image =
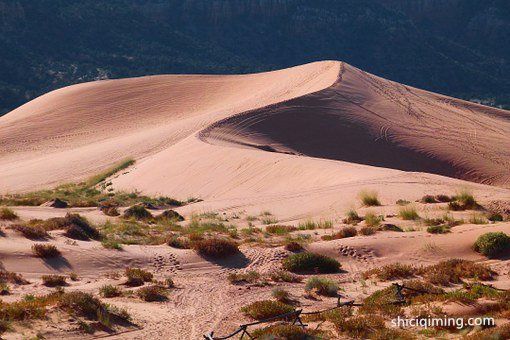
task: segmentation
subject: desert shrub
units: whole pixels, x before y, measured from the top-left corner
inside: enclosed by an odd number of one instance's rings
[[[77,281],[79,280],[78,275],[74,272],[70,272],[68,276],[69,276],[69,278],[73,281]]]
[[[398,226],[393,224],[385,223],[380,228],[380,230],[384,231],[388,231],[403,232],[403,229]]]
[[[488,221],[484,215],[477,213],[472,213],[469,219],[469,223],[474,224],[487,224],[488,222]]]
[[[291,272],[309,272],[330,273],[334,273],[339,271],[341,266],[339,262],[332,258],[322,255],[314,253],[305,252],[303,253],[292,254],[283,261],[283,268]]]
[[[287,303],[291,301],[291,297],[289,293],[289,292],[282,288],[277,287],[273,289],[271,294],[274,299],[280,302]]]
[[[270,277],[272,281],[279,282],[298,283],[302,281],[302,278],[299,276],[289,272],[288,271],[278,270],[279,271],[274,271],[270,273]]]
[[[233,255],[239,252],[238,245],[237,243],[231,240],[223,238],[218,238],[214,237],[210,238],[202,239],[192,242],[192,246],[195,251],[199,254],[203,256],[214,257],[224,257],[228,256]]]
[[[6,207],[1,207],[0,210],[0,220],[6,220],[11,221],[16,220],[19,218],[17,214],[11,209]]]
[[[349,336],[349,337],[357,339],[373,339],[372,334],[379,330],[386,329],[383,317],[375,316],[371,316],[357,315],[349,318],[343,319],[338,319],[335,325],[337,327],[338,331]]]
[[[139,286],[144,284],[144,282],[151,282],[153,279],[153,274],[140,268],[126,268],[125,273],[126,278],[127,276],[127,280],[126,285],[134,287],[135,286]]]
[[[450,202],[452,199],[453,198],[447,195],[441,194],[439,194],[435,196],[435,199],[439,202],[445,203],[448,202]]]
[[[241,308],[241,311],[247,315],[257,320],[260,320],[291,312],[295,309],[291,306],[278,301],[266,300],[257,301],[250,304]]]
[[[378,196],[377,192],[373,191],[361,191],[358,196],[360,200],[364,206],[380,206],[381,204],[378,198]]]
[[[421,269],[420,274],[429,282],[435,284],[446,286],[450,285],[451,283],[456,284],[461,283],[464,278],[483,280],[484,281],[491,280],[495,277],[496,273],[489,268],[488,266],[470,261],[461,259],[449,259]]]
[[[0,269],[0,282],[6,282],[20,285],[24,285],[30,283],[25,279],[23,278],[21,274],[16,273],[7,271]]]
[[[359,232],[362,235],[367,236],[372,235],[376,233],[376,228],[372,227],[365,226],[361,228]]]
[[[336,296],[339,288],[337,284],[332,280],[326,278],[318,277],[312,277],[307,280],[305,287],[305,291],[315,291],[317,294],[327,296]]]
[[[424,195],[420,200],[421,203],[431,204],[434,203],[438,203],[438,202],[434,196],[430,195]]]
[[[472,210],[478,209],[481,207],[480,206],[476,201],[474,197],[469,191],[464,190],[459,192],[456,196],[454,196],[453,200],[449,202],[448,207],[451,210],[455,211]]]
[[[448,226],[444,225],[434,225],[436,226],[431,226],[427,227],[427,232],[433,234],[443,234],[448,233],[450,232],[450,228]]]
[[[102,201],[99,205],[99,210],[105,214],[105,215],[113,217],[117,216],[121,215],[120,214],[118,210],[118,204],[115,202],[111,200],[104,200],[106,201]]]
[[[137,295],[143,300],[147,302],[162,301],[166,300],[167,298],[167,293],[164,287],[157,285],[153,285],[149,286],[140,288],[137,292]]]
[[[372,212],[367,212],[365,215],[364,219],[365,221],[365,225],[369,227],[378,227],[382,221],[383,220],[381,216],[378,216],[376,215]]]
[[[33,253],[36,257],[45,258],[50,258],[60,256],[61,254],[60,252],[55,245],[49,244],[33,244],[31,248]]]
[[[266,327],[257,329],[253,331],[252,335],[254,339],[266,340],[281,339],[304,340],[314,340],[325,339],[328,337],[324,337],[324,332],[307,328],[303,328],[300,326],[292,324],[274,324]]]
[[[83,316],[89,319],[97,320],[100,313],[105,313],[107,309],[98,299],[94,297],[90,294],[78,291],[71,292],[65,293],[59,298],[58,306],[63,309],[73,314]]]
[[[490,232],[479,236],[474,245],[474,250],[490,258],[495,257],[506,251],[510,250],[510,237],[506,234],[502,232]]]
[[[253,331],[252,335],[254,339],[266,340],[275,339],[303,340],[315,340],[324,339],[320,332],[316,330],[304,329],[298,325],[284,324],[277,324],[269,326]]]
[[[356,236],[358,233],[357,228],[348,226],[341,229],[337,232],[330,235],[323,235],[321,238],[324,240],[332,240],[345,238],[352,237]]]
[[[114,240],[110,239],[103,239],[101,242],[102,246],[107,249],[123,250],[122,245],[122,244]]]
[[[160,215],[156,216],[156,220],[159,221],[175,221],[179,222],[184,221],[184,217],[175,211],[173,210],[167,210],[163,212]]]
[[[437,226],[441,225],[445,223],[445,220],[441,218],[425,218],[423,221],[423,223],[427,226]]]
[[[411,206],[404,206],[406,207],[401,207],[398,216],[404,220],[416,220],[420,219],[420,217],[415,207]]]
[[[284,247],[287,250],[293,252],[299,252],[304,250],[304,247],[299,243],[294,241],[290,241],[286,243]]]
[[[351,224],[355,225],[362,221],[364,219],[362,218],[361,218],[355,210],[349,210],[346,214],[346,218],[342,221],[347,224]]]
[[[258,272],[254,271],[249,271],[245,273],[230,273],[227,278],[228,279],[230,283],[234,284],[245,283],[254,283],[259,280],[261,276]]]
[[[287,225],[271,225],[266,227],[266,231],[271,234],[282,235],[287,234],[293,231],[297,230],[297,228],[293,226]]]
[[[176,288],[175,283],[171,277],[166,277],[164,283],[167,289],[168,288]]]
[[[61,217],[53,218],[43,222],[39,223],[45,230],[64,229],[65,231],[64,236],[74,239],[81,240],[98,239],[100,235],[96,228],[90,225],[90,223],[83,217],[78,214],[74,214],[68,213],[65,217]]]
[[[49,238],[49,234],[42,228],[38,226],[32,226],[21,224],[17,225],[13,225],[11,228],[25,237],[32,240],[38,240],[36,239],[43,240]]]
[[[500,222],[504,220],[503,216],[501,214],[492,212],[488,215],[487,219],[492,222]]]
[[[383,281],[402,279],[406,279],[416,276],[417,269],[413,266],[399,263],[393,263],[381,267],[377,267],[364,272],[362,276],[365,280],[374,276]]]
[[[5,295],[9,295],[10,293],[10,288],[8,284],[4,282],[0,282],[0,296]]]
[[[108,284],[109,285],[104,285],[100,287],[99,292],[100,296],[101,296],[104,298],[109,298],[116,297],[121,295],[121,291],[118,287]]]
[[[396,205],[403,206],[404,206],[411,203],[410,202],[410,201],[402,199],[398,199],[396,202]]]
[[[168,238],[167,243],[168,245],[174,248],[181,249],[190,249],[191,247],[191,243],[188,237],[176,235],[172,235]]]
[[[66,283],[66,278],[65,276],[57,275],[43,275],[41,278],[44,286],[51,287],[64,286],[68,283]]]
[[[128,219],[132,218],[136,220],[146,220],[151,219],[154,217],[153,216],[144,206],[140,205],[134,205],[124,211],[123,216],[124,218]]]
[[[267,217],[263,217],[259,220],[265,225],[266,225],[278,223],[278,219],[274,218],[276,217],[269,216],[265,216]]]

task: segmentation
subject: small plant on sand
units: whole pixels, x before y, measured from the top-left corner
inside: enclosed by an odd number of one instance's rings
[[[143,285],[146,282],[151,282],[153,279],[153,274],[149,272],[139,268],[126,268],[125,273],[126,278],[127,276],[127,281],[125,285],[134,287]]]
[[[291,312],[295,309],[291,306],[278,301],[267,300],[263,300],[254,302],[240,309],[242,312],[256,320],[260,320]]]
[[[361,228],[359,232],[361,235],[368,236],[375,234],[377,230],[373,227],[365,226]]]
[[[261,277],[261,276],[258,272],[254,271],[249,271],[245,273],[230,273],[227,278],[229,282],[233,284],[248,283],[254,283],[258,281]]]
[[[487,217],[488,220],[492,222],[500,222],[504,220],[503,216],[501,214],[493,212],[491,212]]]
[[[404,206],[411,203],[410,202],[410,201],[402,199],[398,199],[396,202],[396,205],[403,206]]]
[[[140,205],[135,205],[125,210],[123,214],[123,218],[129,219],[142,220],[148,220],[153,218],[153,216],[144,206]]]
[[[363,220],[363,218],[361,218],[355,210],[351,209],[346,213],[346,217],[347,218],[343,219],[343,223],[348,224],[356,225],[357,224]]]
[[[380,280],[384,281],[402,279],[406,279],[411,278],[415,276],[417,271],[415,267],[409,265],[398,263],[395,263],[371,269],[363,273],[362,276],[364,279],[368,279],[372,277],[376,277]]]
[[[427,232],[433,234],[445,234],[450,232],[450,228],[448,226],[444,225],[435,225],[427,227]]]
[[[488,222],[487,218],[482,214],[478,213],[472,213],[469,219],[469,223],[474,224],[487,224]]]
[[[293,254],[286,258],[283,262],[283,268],[291,272],[306,272],[329,273],[335,273],[339,271],[341,266],[339,262],[332,258],[322,255],[314,253],[305,252],[303,253]]]
[[[373,191],[361,191],[358,195],[361,202],[364,206],[369,206],[367,207],[374,206],[380,206],[381,204],[378,198],[378,196],[377,192]]]
[[[4,282],[0,281],[0,296],[9,295],[10,293],[10,288],[8,284]]]
[[[294,283],[298,283],[302,281],[302,277],[299,276],[287,271],[281,270],[277,270],[279,271],[274,271],[270,273],[270,278],[275,282],[283,282]]]
[[[472,194],[467,190],[460,190],[451,202],[449,202],[448,207],[451,210],[455,211],[472,210],[479,209],[480,205],[477,202]]]
[[[329,296],[337,296],[339,288],[336,282],[332,280],[326,278],[318,277],[312,277],[307,280],[305,287],[305,291],[309,292],[313,291],[320,295]]]
[[[291,297],[289,293],[289,292],[282,288],[277,287],[272,290],[272,297],[276,300],[283,303],[288,303],[291,301]]]
[[[383,220],[381,216],[378,216],[376,215],[372,212],[367,212],[365,215],[364,219],[365,221],[365,225],[369,227],[377,227],[381,224],[382,220]]]
[[[101,242],[102,246],[107,249],[122,250],[122,244],[114,240],[110,239],[103,239]]]
[[[341,229],[337,232],[332,234],[327,235],[323,235],[321,238],[324,240],[332,240],[346,238],[357,236],[358,232],[356,228],[351,226],[348,226]]]
[[[318,227],[316,223],[312,220],[308,219],[308,220],[301,222],[298,225],[298,229],[301,230],[313,230],[317,228]]]
[[[237,254],[239,251],[237,243],[231,240],[224,238],[220,238],[215,237],[211,238],[200,239],[192,242],[192,246],[195,251],[199,254],[203,256],[216,257],[216,258],[229,256]]]
[[[294,252],[299,252],[304,250],[304,248],[302,244],[298,242],[294,241],[289,241],[285,244],[284,248],[289,251]]]
[[[35,240],[44,240],[49,238],[50,237],[46,230],[38,226],[32,226],[23,224],[15,225],[11,226],[12,229],[21,234],[28,239]]]
[[[191,247],[191,243],[188,237],[184,236],[175,235],[171,235],[167,240],[167,244],[171,247],[179,249],[190,249]]]
[[[48,287],[53,287],[64,286],[68,283],[66,283],[66,278],[65,276],[57,275],[44,275],[41,277],[43,285],[47,286]]]
[[[510,237],[506,234],[502,232],[490,232],[479,236],[474,245],[474,250],[490,258],[496,257],[510,250]]]
[[[252,335],[254,339],[293,339],[314,340],[325,339],[328,337],[323,337],[321,333],[317,330],[305,329],[297,325],[285,324],[274,324],[276,325],[271,325],[264,328],[257,329],[253,331]]]
[[[421,203],[430,204],[434,203],[438,203],[438,202],[434,196],[430,195],[424,195],[420,200]]]
[[[399,211],[399,217],[403,219],[404,220],[416,220],[420,219],[420,217],[415,207],[411,206],[404,206],[406,207],[401,207]]]
[[[167,300],[167,293],[164,287],[157,285],[153,285],[149,286],[140,288],[137,292],[137,295],[143,300],[147,302],[163,301]]]
[[[479,264],[471,261],[460,259],[449,259],[430,266],[419,269],[419,273],[424,279],[433,284],[447,286],[453,283],[454,284],[462,283],[462,279],[466,278],[486,281],[494,279],[497,274],[484,264]]]
[[[49,244],[34,244],[31,249],[32,249],[33,254],[37,257],[44,258],[51,258],[60,256],[61,254],[60,252],[55,245]]]
[[[100,296],[104,298],[110,298],[120,296],[122,293],[120,289],[118,287],[108,284],[109,285],[104,285],[100,287],[99,292]]]
[[[16,220],[19,218],[17,214],[11,209],[6,207],[1,207],[0,210],[0,220],[6,220],[11,221]]]
[[[270,225],[266,227],[266,232],[271,233],[269,234],[282,235],[287,234],[293,231],[297,230],[297,228],[293,226],[287,225]]]

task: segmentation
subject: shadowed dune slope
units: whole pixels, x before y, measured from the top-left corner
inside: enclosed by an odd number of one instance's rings
[[[338,81],[327,89],[255,110],[239,114],[218,122],[203,130],[199,135],[203,140],[213,144],[228,144],[277,152],[283,152],[402,170],[432,173],[490,184],[506,186],[510,183],[510,112],[495,109],[424,91],[380,78],[343,63]]]

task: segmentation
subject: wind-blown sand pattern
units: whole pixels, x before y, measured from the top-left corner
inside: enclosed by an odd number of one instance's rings
[[[330,219],[340,224],[346,210],[352,207],[364,214],[368,209],[358,207],[357,194],[364,189],[378,191],[383,206],[372,209],[394,223],[399,208],[394,202],[399,199],[414,201],[427,194],[453,194],[461,188],[469,188],[483,205],[493,201],[510,203],[510,113],[410,87],[372,75],[342,62],[324,61],[266,73],[243,75],[168,75],[93,82],[67,87],[42,96],[0,118],[0,194],[25,192],[83,180],[131,156],[137,163],[111,178],[112,188],[122,191],[138,191],[151,196],[165,195],[183,200],[195,196],[203,200],[177,209],[184,216],[211,211],[220,212],[231,218],[238,213],[245,217],[269,210],[281,223],[294,224],[306,219]],[[159,275],[174,275],[179,290],[171,294],[168,302],[155,305],[123,299],[114,302],[128,309],[143,329],[115,336],[119,338],[148,338],[197,339],[212,328],[223,334],[233,330],[240,322],[239,307],[270,296],[271,287],[241,288],[228,284],[224,277],[234,270],[272,271],[289,252],[280,248],[241,247],[243,256],[225,264],[204,260],[192,251],[159,246],[129,245],[121,253],[103,249],[98,242],[80,242],[71,246],[60,233],[54,239],[67,262],[49,266],[29,255],[32,242],[9,232],[6,237],[0,237],[0,267],[34,279],[45,273],[74,271],[85,278],[71,288],[94,292],[108,280],[106,274],[132,266],[144,267]],[[487,225],[463,224],[447,235],[432,235],[422,230],[406,233],[383,232],[370,236],[310,243],[309,249],[337,258],[348,272],[338,277],[353,298],[362,294],[353,285],[362,270],[394,262],[427,264],[448,258],[459,257],[480,261],[485,259],[470,248],[474,240],[487,231],[509,231],[509,222]],[[43,207],[16,207],[15,211],[24,219],[63,216],[65,211]],[[95,208],[73,208],[96,223],[108,219]],[[437,216],[443,213],[445,204],[432,208],[417,202],[421,214]],[[303,308],[319,309],[330,301],[306,302]],[[504,272],[508,272],[508,262],[500,260],[489,262]],[[42,287],[32,285],[15,292],[44,291]],[[506,276],[497,283],[504,288],[510,288]],[[292,293],[299,295],[300,288],[284,284]],[[434,242],[435,252],[423,246]],[[55,331],[54,337],[69,337]]]

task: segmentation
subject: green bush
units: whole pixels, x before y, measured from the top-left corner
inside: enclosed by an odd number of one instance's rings
[[[247,315],[257,320],[260,320],[273,317],[282,314],[288,313],[294,311],[294,308],[291,306],[278,301],[267,300],[263,300],[254,302],[249,305],[242,308],[241,311]]]
[[[127,280],[126,285],[134,287],[135,286],[139,286],[144,284],[144,282],[151,282],[153,279],[153,274],[149,272],[139,268],[126,268],[125,273]]]
[[[510,237],[506,234],[502,232],[490,232],[479,236],[474,245],[474,250],[490,258],[495,257],[501,254],[501,253],[510,249]]]
[[[400,217],[404,220],[416,220],[420,219],[420,217],[417,212],[416,208],[412,206],[404,206],[406,207],[402,207],[399,211],[399,217]]]
[[[217,238],[213,237],[213,238],[200,239],[192,242],[192,246],[195,251],[202,256],[206,256],[215,258],[219,258],[228,256],[233,255],[239,252],[238,245],[237,243],[231,240],[223,238]]]
[[[23,224],[19,224],[21,225],[13,225],[11,228],[16,231],[20,233],[25,237],[28,239],[35,240],[42,240],[46,239],[50,237],[48,233],[42,227],[36,226],[31,226]]]
[[[140,288],[137,292],[137,295],[143,300],[147,302],[162,301],[166,300],[167,298],[167,293],[164,287],[157,285],[153,285],[151,286],[144,287]]]
[[[283,268],[291,272],[307,272],[330,273],[335,273],[339,271],[341,266],[339,262],[332,258],[322,255],[308,252],[304,252],[291,255],[283,261]]]
[[[104,297],[105,298],[109,298],[116,297],[121,295],[121,291],[118,287],[108,284],[110,285],[102,285],[104,286],[100,287],[99,292],[100,296]]]
[[[0,220],[7,220],[9,221],[16,220],[19,218],[17,214],[11,209],[6,207],[2,207],[1,209],[0,207]]]
[[[450,232],[450,228],[448,226],[444,225],[439,225],[435,226],[431,226],[427,227],[427,231],[428,233],[437,234],[443,234],[448,233]]]
[[[307,280],[305,287],[305,291],[316,291],[318,295],[331,296],[336,296],[339,288],[337,284],[332,280],[326,278],[316,277],[312,277]]]
[[[153,216],[144,206],[140,205],[135,205],[125,210],[123,214],[123,217],[127,219],[132,218],[136,220],[146,220],[151,219],[154,217]]]

